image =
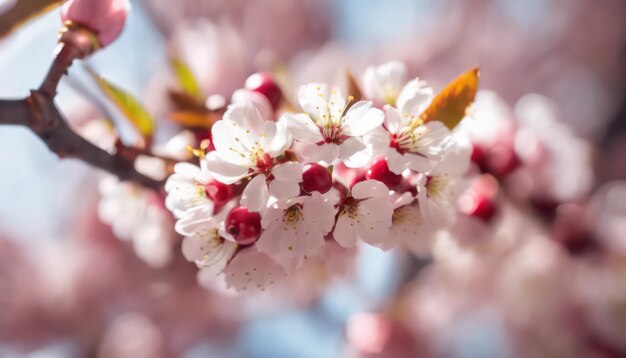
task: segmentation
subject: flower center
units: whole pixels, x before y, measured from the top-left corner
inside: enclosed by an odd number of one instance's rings
[[[454,200],[454,191],[451,179],[444,175],[429,176],[427,179],[426,185],[427,193],[428,197],[441,202],[450,203]]]
[[[344,106],[339,108],[337,103],[334,101],[324,102],[323,112],[319,114],[319,118],[312,118],[319,128],[325,143],[341,144],[346,138],[346,136],[342,135],[342,127],[345,119],[344,115],[354,98],[353,96],[349,96]],[[333,94],[335,94],[335,90],[333,90]],[[315,108],[319,111],[319,107]]]
[[[398,140],[398,136],[395,134],[390,134],[390,141],[389,146],[394,149],[401,154],[403,154],[406,152],[401,146]]]
[[[339,218],[340,217],[347,215],[350,219],[354,219],[358,217],[359,211],[359,203],[360,201],[353,198],[347,198],[343,203],[343,208],[339,214]]]
[[[320,127],[320,131],[323,137],[325,143],[329,143],[340,144],[343,142],[345,136],[342,136],[342,130],[341,126],[334,123],[329,124],[331,125],[326,124]]]
[[[407,207],[406,205],[395,210],[392,217],[392,224],[400,224],[406,221],[409,217]]]
[[[268,172],[272,167],[274,160],[270,155],[266,153],[261,149],[257,147],[252,150],[250,154],[250,159],[255,165],[257,169],[261,172]]]
[[[396,101],[399,94],[397,89],[393,88],[386,88],[384,91],[383,97],[383,101],[387,104],[392,106],[396,104]]]
[[[412,129],[408,128],[403,129],[399,134],[390,134],[390,139],[389,146],[397,151],[401,154],[408,152],[416,153],[420,147],[427,145],[424,141],[424,137],[430,132],[427,127],[422,125]]]
[[[285,226],[291,226],[294,231],[299,220],[303,217],[301,209],[302,209],[302,204],[295,204],[288,208],[284,211],[282,220]]]
[[[205,239],[205,244],[200,246],[200,250],[204,252],[203,259],[205,260],[209,258],[212,252],[223,244],[224,240],[223,238],[219,236],[218,230],[216,228],[212,228],[207,230],[199,232],[198,237]]]

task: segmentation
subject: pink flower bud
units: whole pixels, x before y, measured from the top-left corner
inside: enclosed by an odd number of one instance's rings
[[[93,32],[96,36],[102,47],[106,46],[112,42],[118,37],[122,30],[128,13],[130,9],[130,4],[128,0],[69,0],[64,3],[61,10],[61,15],[63,22],[70,22],[84,26]]]

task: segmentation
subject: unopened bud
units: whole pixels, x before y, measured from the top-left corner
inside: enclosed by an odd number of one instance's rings
[[[61,16],[64,23],[68,28],[77,27],[82,27],[94,33],[101,47],[106,46],[115,40],[120,34],[124,26],[125,21],[130,8],[130,4],[128,0],[69,0],[64,3],[61,10]]]

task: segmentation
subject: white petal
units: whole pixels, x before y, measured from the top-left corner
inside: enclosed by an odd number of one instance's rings
[[[235,128],[230,121],[220,120],[213,124],[211,129],[212,139],[213,144],[217,150],[222,151],[228,151],[235,139],[239,133],[236,126]]]
[[[239,127],[252,132],[260,133],[263,129],[263,125],[265,122],[255,105],[249,102],[242,103],[231,104],[223,116],[223,121],[234,121]]]
[[[173,256],[172,243],[169,238],[159,225],[150,225],[150,226],[139,231],[135,236],[133,242],[133,247],[138,257],[145,262],[152,268],[161,268],[166,266],[171,260]]]
[[[322,194],[323,199],[330,204],[334,206],[338,204],[341,199],[339,190],[333,187],[327,192],[328,193]]]
[[[378,197],[387,198],[389,195],[389,190],[387,186],[379,181],[375,180],[365,180],[367,181],[362,181],[354,185],[351,192],[353,197],[356,199],[364,199],[374,197]]]
[[[362,87],[363,91],[367,98],[375,99],[380,101],[384,101],[384,94],[378,80],[376,71],[376,67],[372,66],[368,66],[365,71],[363,76]]]
[[[202,260],[209,256],[211,256],[221,248],[222,242],[223,240],[218,237],[216,230],[213,236],[210,231],[206,230],[184,238],[183,240],[181,249],[184,256],[187,260],[193,262]]]
[[[277,157],[281,155],[291,146],[292,140],[292,135],[288,132],[285,121],[280,121],[276,123],[272,122],[267,122],[266,126],[274,126],[274,132],[273,136],[268,144],[267,149],[268,154],[273,158]]]
[[[396,101],[396,106],[402,114],[406,114],[417,115],[423,112],[430,103],[434,95],[432,88],[426,86],[426,82],[416,79],[409,82],[402,90]]]
[[[352,136],[362,136],[382,124],[384,120],[384,114],[380,109],[372,108],[372,103],[368,101],[360,101],[351,106],[350,108],[344,116],[342,128],[345,135]]]
[[[165,201],[166,206],[175,216],[179,218],[185,215],[187,211],[192,210],[199,206],[207,205],[212,208],[213,204],[206,196],[204,192],[204,187],[200,184],[196,182],[196,177],[200,176],[201,172],[198,166],[188,163],[178,163],[175,167],[175,173],[168,178],[164,188],[168,194]]]
[[[382,242],[386,240],[389,232],[389,227],[381,223],[375,222],[362,222],[357,225],[357,230],[360,238],[365,242],[371,245],[375,245]]]
[[[211,152],[206,158],[206,164],[207,168],[215,179],[223,183],[227,184],[231,184],[236,182],[244,177],[248,175],[248,168],[238,165],[229,163],[224,161],[219,158],[216,152]]]
[[[188,236],[203,230],[208,230],[217,226],[215,218],[213,215],[213,210],[205,207],[198,207],[190,212],[182,218],[177,221],[175,225],[175,231],[182,235]]]
[[[398,133],[403,122],[401,114],[396,108],[387,105],[384,107],[385,113],[384,122],[385,126],[389,133],[396,134]]]
[[[199,286],[203,288],[212,292],[218,292],[227,296],[233,296],[237,294],[236,290],[227,287],[225,277],[221,272],[216,273],[212,268],[203,268],[197,271],[196,280]]]
[[[275,166],[272,171],[273,176],[278,179],[284,181],[291,181],[302,182],[302,168],[298,162],[285,162],[287,163],[280,164]]]
[[[183,162],[179,162],[181,163],[176,163],[174,167],[174,172],[178,175],[182,177],[193,178],[197,178],[195,177],[199,176],[201,171],[199,166],[189,163]],[[167,189],[167,183],[166,185],[166,191]]]
[[[334,230],[333,235],[336,241],[343,247],[347,248],[352,247],[356,245],[358,236],[355,224],[355,220],[350,219],[348,215],[342,215],[337,219],[337,223]]]
[[[388,166],[391,171],[396,174],[401,174],[407,167],[408,162],[406,158],[396,150],[392,148],[389,148],[386,153],[385,157],[387,161]]]
[[[343,113],[346,107],[346,99],[343,95],[340,89],[336,87],[334,87],[331,92],[330,96],[327,102],[328,108],[333,115],[339,114]]]
[[[222,272],[225,268],[230,260],[233,256],[237,250],[238,246],[236,243],[226,240],[221,240],[221,243],[208,255],[206,259],[196,261],[197,266],[201,268],[209,268],[217,274]]]
[[[389,149],[390,139],[390,133],[381,126],[380,126],[363,136],[363,141],[367,146],[369,150],[373,153],[380,154],[385,153]]]
[[[298,92],[298,100],[305,113],[310,114],[314,119],[318,119],[326,110],[326,100],[328,97],[328,88],[326,84],[312,83],[307,85],[301,86]]]
[[[336,144],[330,143],[325,143],[320,145],[314,144],[309,144],[305,146],[302,152],[302,156],[306,161],[315,162],[323,162],[329,165],[338,159],[338,154],[339,148]]]
[[[406,67],[403,63],[395,61],[391,61],[376,67],[368,67],[365,73],[363,81],[363,88],[365,93],[368,97],[392,104],[394,103],[396,98],[402,89],[406,81]]]
[[[469,167],[472,149],[470,141],[464,139],[459,136],[455,136],[455,145],[454,145],[446,151],[445,155],[441,162],[436,165],[431,172],[438,173],[445,173],[452,176],[461,176],[466,173]]]
[[[201,206],[206,206],[212,210],[213,206],[213,202],[206,197],[203,187],[192,183],[181,181],[177,181],[176,177],[172,176],[167,180],[169,192],[166,198],[165,203],[166,207],[178,218],[183,217],[189,211]]]
[[[265,149],[270,147],[270,145],[274,140],[277,134],[277,127],[278,123],[271,121],[264,121],[262,125],[262,129],[257,133],[248,133],[255,141],[260,143],[261,148]],[[284,145],[283,143],[287,137],[286,132],[283,132],[279,140],[280,140],[279,145],[277,145],[277,149]]]
[[[273,114],[274,112],[270,103],[266,96],[262,94],[257,92],[244,89],[239,89],[234,91],[231,98],[231,103],[243,104],[250,103],[255,106],[261,115],[264,120],[272,120]]]
[[[282,116],[280,121],[285,123],[290,133],[295,140],[306,143],[317,143],[324,140],[318,127],[308,115],[302,113],[294,115],[287,113]]]
[[[246,138],[244,130],[236,122],[228,120],[221,120],[214,123],[211,130],[213,143],[216,149],[216,151],[220,153],[220,157],[226,161],[238,165],[244,165],[250,162],[246,156],[249,150],[245,148],[241,145],[242,138]]]
[[[287,274],[283,268],[275,261],[267,255],[259,251],[254,246],[240,250],[234,257],[231,262],[224,271],[224,275],[228,286],[239,292],[246,292],[265,291],[269,289],[280,280],[285,278]]]
[[[288,260],[281,260],[286,263],[285,268],[289,270],[300,267],[305,259],[316,257],[323,249],[325,244],[324,235],[318,226],[304,218],[300,220],[292,226],[286,226],[287,230],[284,231],[281,237],[280,246],[281,256]]]
[[[359,213],[367,220],[361,220],[364,222],[376,222],[381,223],[388,227],[392,224],[393,209],[390,201],[387,195],[379,197],[373,197],[369,199],[362,201],[359,205]]]
[[[323,234],[327,234],[332,228],[335,222],[335,218],[336,210],[329,202],[325,201],[319,192],[314,192],[311,196],[306,198],[304,204],[303,212],[308,221],[316,224],[322,232]]]
[[[264,230],[266,230],[273,224],[280,221],[282,217],[283,211],[286,208],[280,205],[287,200],[279,200],[272,203],[268,208],[268,209],[261,218],[261,223]]]
[[[281,237],[283,233],[282,221],[275,221],[264,227],[264,229],[261,234],[255,245],[259,252],[262,252],[268,255],[273,256],[280,254],[280,243]],[[282,210],[281,212],[281,218],[282,216]]]
[[[269,185],[269,190],[271,195],[277,199],[290,198],[297,197],[300,193],[300,184],[296,181],[291,181],[273,180]]]
[[[358,168],[364,166],[370,159],[371,161],[372,154],[365,145],[362,141],[354,137],[352,137],[347,139],[339,145],[339,156],[346,166],[350,168]]]
[[[409,153],[404,153],[403,157],[406,161],[407,165],[405,166],[410,169],[417,172],[426,172],[432,168],[432,164],[427,157],[420,155],[413,154]]]
[[[394,201],[393,208],[396,209],[409,204],[412,203],[415,199],[413,195],[409,192],[406,192],[401,195]]]
[[[241,202],[242,205],[247,207],[251,211],[258,212],[262,212],[266,208],[269,198],[269,194],[265,175],[261,174],[254,177],[247,185],[242,193]]]

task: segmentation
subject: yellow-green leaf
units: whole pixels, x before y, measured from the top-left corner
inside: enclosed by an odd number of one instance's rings
[[[476,67],[462,74],[456,78],[443,89],[433,100],[429,106],[420,116],[425,123],[433,120],[443,122],[448,128],[452,129],[465,117],[467,108],[472,104],[475,98],[478,87],[479,79],[479,68]]]
[[[198,100],[203,102],[204,97],[200,87],[194,75],[189,67],[182,61],[175,57],[171,57],[170,62],[176,78],[180,87],[184,92]]]
[[[110,99],[144,138],[151,137],[155,129],[155,118],[143,107],[139,101],[126,91],[118,86],[113,84],[97,74],[93,74],[98,84],[107,97]]]

